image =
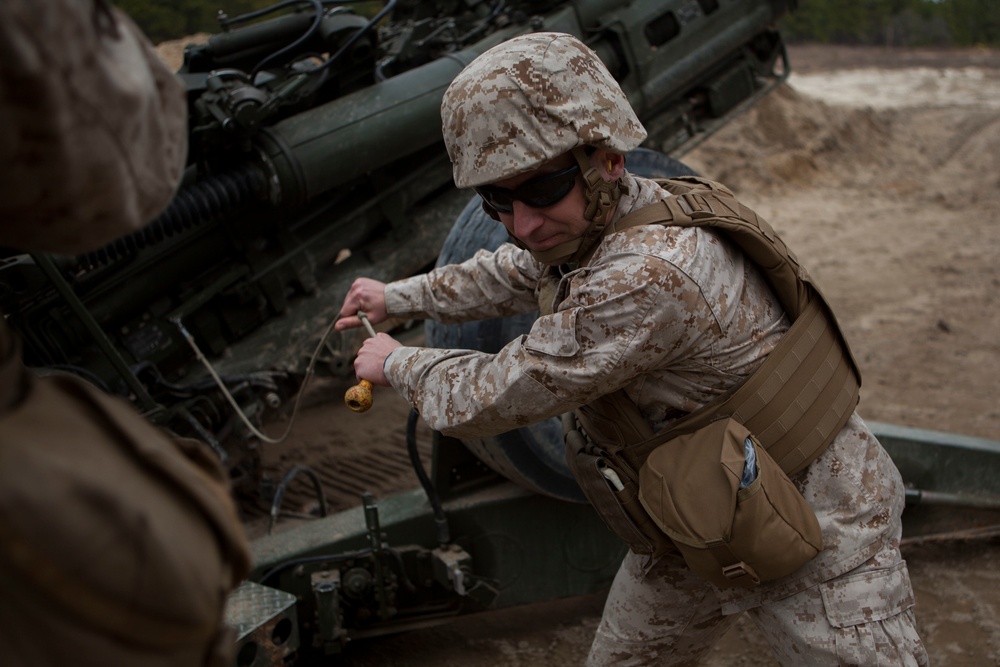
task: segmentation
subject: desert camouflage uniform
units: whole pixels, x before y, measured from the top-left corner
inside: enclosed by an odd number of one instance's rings
[[[589,264],[563,274],[550,316],[539,317],[529,332],[496,353],[402,347],[387,357],[386,377],[418,410],[430,427],[458,437],[479,438],[561,414],[622,387],[655,429],[711,401],[754,372],[787,329],[789,321],[761,276],[734,247],[711,231],[654,226],[633,228],[605,236]],[[823,454],[794,480],[816,513],[823,531],[824,551],[796,573],[753,589],[718,589],[695,578],[678,558],[666,557],[644,576],[639,555],[628,554],[617,576],[591,654],[592,664],[684,664],[706,651],[738,613],[750,609],[783,664],[839,664],[869,664],[876,653],[890,664],[923,664],[926,656],[914,629],[912,588],[898,550],[904,489],[897,469],[861,419],[855,414]],[[546,268],[526,252],[506,243],[493,254],[482,251],[466,262],[392,284],[385,291],[390,314],[455,322],[508,315],[536,308],[536,288]],[[665,194],[652,182],[625,174],[628,193],[621,200],[613,221]]]
[[[249,550],[220,464],[202,443],[175,438],[149,424],[123,400],[106,396],[78,378],[66,375],[40,377],[21,366],[19,341],[0,318],[0,664],[21,666],[64,665],[103,667],[191,667],[230,664],[235,636],[221,622],[227,593],[249,569]],[[125,16],[99,0],[2,0],[0,14],[0,247],[71,254],[97,247],[148,222],[168,204],[185,166],[186,108],[183,87],[158,58],[146,39]]]

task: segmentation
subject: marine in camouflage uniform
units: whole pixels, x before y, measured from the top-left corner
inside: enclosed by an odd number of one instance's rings
[[[147,422],[124,401],[103,395],[91,385],[69,375],[38,376],[21,365],[19,340],[0,318],[0,657],[4,665],[50,665],[171,667],[230,664],[235,636],[221,623],[226,594],[249,570],[249,553],[222,468],[201,443],[174,438]],[[131,20],[101,0],[2,0],[0,10],[0,246],[26,252],[76,253],[97,247],[148,222],[168,204],[183,171],[186,151],[186,107],[183,88]]]
[[[455,322],[506,316],[551,304],[552,314],[539,317],[529,332],[495,353],[400,346],[384,333],[365,342],[355,365],[359,376],[398,389],[432,428],[460,438],[484,437],[565,413],[622,388],[655,430],[718,398],[755,372],[789,327],[788,318],[761,274],[731,243],[709,229],[641,226],[606,234],[600,228],[669,195],[655,183],[625,172],[622,155],[642,142],[646,135],[621,91],[593,52],[570,35],[540,33],[513,39],[485,53],[462,72],[447,91],[442,108],[445,136],[458,187],[479,187],[487,211],[504,223],[514,240],[491,253],[480,250],[471,260],[387,285],[360,278],[347,295],[338,328],[356,326],[355,310],[367,310],[375,322],[391,316]],[[862,420],[855,413],[825,451],[793,480],[819,519],[825,549],[792,575],[751,588],[718,589],[692,573],[677,554],[664,556],[644,570],[645,556],[628,553],[613,584],[589,658],[590,665],[694,664],[744,611],[749,614],[783,665],[927,664],[926,654],[915,629],[912,588],[899,550],[903,489],[898,470]],[[538,178],[552,180],[575,163],[584,175],[563,198],[539,208]]]

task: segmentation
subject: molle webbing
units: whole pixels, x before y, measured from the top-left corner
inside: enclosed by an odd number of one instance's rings
[[[628,446],[615,453],[637,470],[652,449],[673,437],[696,430],[715,420],[732,416],[754,433],[787,475],[800,471],[821,453],[844,425],[858,402],[861,380],[860,373],[846,341],[825,299],[769,224],[737,201],[729,192],[712,183],[695,178],[656,181],[675,196],[628,214],[607,229],[609,234],[634,226],[658,224],[683,227],[706,226],[719,231],[756,264],[768,281],[793,323],[788,331],[756,372],[728,395],[681,418],[659,433],[654,434],[622,389],[576,411],[586,431],[607,435],[610,424]]]

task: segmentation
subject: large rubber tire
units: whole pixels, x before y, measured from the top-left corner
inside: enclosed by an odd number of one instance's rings
[[[552,418],[544,421],[487,438],[463,441],[466,446],[489,467],[517,484],[541,494],[573,502],[587,502],[566,462],[559,419]],[[528,332],[538,315],[537,311],[516,316],[452,325],[428,321],[425,326],[427,344],[432,347],[475,350],[494,353],[516,337]],[[494,250],[508,240],[506,229],[483,212],[479,197],[474,195],[459,216],[444,243],[436,266],[464,261],[481,249]],[[694,171],[679,161],[657,152],[645,149],[637,149],[627,154],[626,165],[631,173],[648,177],[670,177],[684,175],[696,175]]]

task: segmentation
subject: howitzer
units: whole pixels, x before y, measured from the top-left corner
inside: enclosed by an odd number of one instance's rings
[[[391,0],[371,18],[352,11],[350,3],[304,0],[243,17],[221,17],[222,31],[203,44],[188,46],[180,72],[189,100],[189,158],[182,186],[167,211],[141,231],[78,258],[0,253],[0,307],[23,337],[26,362],[36,368],[75,372],[110,392],[128,396],[150,419],[210,444],[230,469],[235,485],[254,491],[261,479],[259,438],[253,431],[301,387],[314,347],[336,315],[350,281],[359,274],[391,281],[434,266],[456,219],[469,219],[469,194],[455,190],[441,136],[439,106],[447,85],[466,64],[495,44],[526,31],[549,30],[576,34],[595,50],[616,77],[649,133],[644,152],[628,165],[661,176],[681,156],[785,79],[790,67],[775,23],[797,0],[455,0],[443,2]],[[622,549],[581,505],[550,500],[578,500],[578,488],[557,469],[555,479],[540,479],[503,447],[490,448],[438,438],[434,479],[426,481],[433,514],[421,490],[378,507],[370,498],[355,512],[324,519],[325,531],[258,541],[254,579],[282,613],[251,621],[241,639],[242,664],[253,664],[280,651],[334,653],[349,639],[386,632],[491,604],[508,605],[591,590],[608,582]],[[553,525],[578,527],[572,547],[548,544],[555,531],[518,548],[522,561],[566,551],[575,563],[544,585],[502,585],[513,561],[502,539],[455,540],[455,536],[479,534],[482,521],[503,524],[511,512]],[[447,532],[439,499],[463,493],[450,472],[467,465],[473,453],[519,485],[492,494],[489,503],[452,511]],[[319,349],[318,373],[349,375],[353,341],[339,339]],[[382,534],[391,525],[392,543],[412,546],[389,548]]]
[[[143,412],[179,432],[206,440],[251,479],[254,465],[233,433],[253,440],[198,361],[179,325],[183,325],[214,365],[245,412],[256,422],[298,388],[312,343],[335,314],[348,281],[361,272],[386,280],[407,276],[431,265],[468,195],[454,189],[440,131],[439,101],[451,78],[478,54],[514,34],[540,29],[570,32],[583,38],[607,62],[650,132],[647,147],[678,157],[787,74],[783,44],[773,25],[795,0],[704,0],[672,1],[422,2],[395,0],[370,19],[342,5],[302,1],[282,17],[222,20],[226,30],[201,45],[188,47],[179,74],[186,83],[190,104],[189,159],[183,185],[168,209],[145,229],[81,257],[3,256],[0,274],[0,307],[23,336],[28,364],[77,372],[112,392],[131,396]],[[347,373],[351,352],[333,349],[325,354],[318,372]]]

